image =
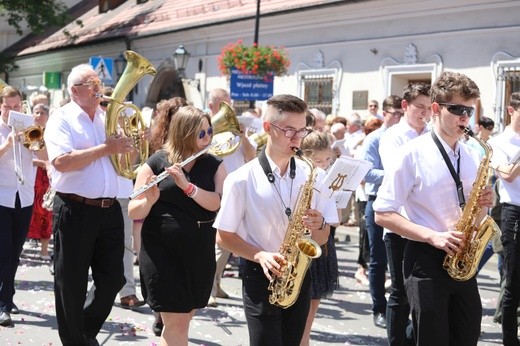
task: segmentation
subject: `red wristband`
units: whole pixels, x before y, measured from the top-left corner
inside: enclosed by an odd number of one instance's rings
[[[194,184],[190,183],[186,189],[182,191],[187,195],[189,195],[193,192],[194,188]]]

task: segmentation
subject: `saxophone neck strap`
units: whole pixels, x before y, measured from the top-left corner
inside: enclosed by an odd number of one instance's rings
[[[274,184],[275,180],[275,175],[273,174],[269,163],[265,152],[265,145],[258,156],[260,164],[268,180],[271,184]],[[291,179],[294,179],[296,174],[296,167],[295,160],[294,156],[290,159],[289,175]]]
[[[457,172],[455,169],[446,151],[437,136],[434,130],[431,130],[431,134],[433,139],[439,150],[449,170],[455,182],[457,189],[457,193],[460,207],[464,209],[465,203],[465,199],[463,189],[463,185],[460,179],[460,152],[457,159]]]
[[[296,166],[294,156],[290,159],[290,168],[289,175],[291,179],[291,184],[289,198],[289,202],[286,204],[283,199],[281,192],[275,183],[275,175],[273,174],[265,152],[265,145],[264,147],[258,156],[260,164],[268,180],[273,186],[277,194],[278,195],[285,210],[284,211],[285,215],[289,218],[291,217],[292,211],[290,207],[291,199],[292,201],[292,196],[293,184],[296,173]]]

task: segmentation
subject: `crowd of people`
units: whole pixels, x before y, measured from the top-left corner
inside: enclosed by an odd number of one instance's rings
[[[503,281],[497,314],[505,345],[519,345],[517,313],[520,300],[520,255],[517,240],[520,215],[520,93],[513,93],[507,107],[508,125],[499,133],[492,119],[481,116],[469,132],[480,92],[474,81],[464,74],[444,71],[431,85],[420,82],[407,84],[401,95],[390,95],[383,100],[380,114],[378,100],[368,101],[367,115],[328,116],[293,95],[279,94],[267,100],[262,110],[248,110],[238,117],[261,117],[262,127],[252,134],[243,121],[234,132],[237,149],[220,157],[207,150],[214,144],[215,122],[222,117],[222,105],[233,105],[229,93],[222,88],[210,91],[206,110],[197,109],[180,96],[158,102],[149,128],[132,137],[121,131],[107,135],[106,125],[113,89],[104,87],[90,64],[74,66],[66,81],[70,101],[50,112],[47,98],[32,98],[33,123],[43,129],[45,146],[34,151],[19,143],[26,134],[8,122],[10,111],[22,112],[22,93],[9,85],[1,89],[0,159],[3,182],[0,186],[0,219],[4,225],[0,235],[0,326],[13,326],[11,315],[17,312],[14,281],[24,243],[29,239],[39,242],[41,260],[52,262],[56,313],[60,340],[65,345],[99,345],[96,337],[115,303],[129,310],[148,304],[155,316],[153,328],[162,345],[188,345],[189,325],[197,309],[218,306],[218,299],[228,297],[220,282],[231,254],[240,260],[243,304],[251,345],[310,345],[312,325],[322,299],[330,297],[339,286],[336,227],[342,224],[359,227],[358,282],[369,286],[374,326],[386,329],[389,345],[476,345],[479,337],[482,311],[476,275],[460,280],[446,270],[446,259],[468,251],[472,233],[461,229],[461,218],[473,212],[472,218],[500,225],[501,232],[494,235],[483,251],[477,272],[495,251],[499,253],[499,269]],[[339,208],[325,181],[327,171],[340,156],[367,161],[373,165],[345,208]],[[112,161],[137,158],[136,140],[149,141],[150,154],[133,179],[120,176]],[[294,279],[291,258],[301,238],[322,255],[310,262],[310,267]],[[51,188],[55,192],[51,211],[42,204]],[[137,292],[133,266],[138,265],[142,292]],[[298,287],[296,295],[280,283],[283,279]],[[146,186],[145,191],[131,199],[132,192]],[[52,254],[48,251],[51,236],[53,240]]]

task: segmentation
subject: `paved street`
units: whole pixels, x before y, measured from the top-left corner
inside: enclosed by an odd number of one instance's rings
[[[368,288],[357,283],[353,276],[357,267],[356,260],[358,253],[357,228],[340,227],[337,232],[338,239],[337,248],[339,263],[341,288],[329,299],[322,301],[311,335],[311,345],[386,345],[386,331],[372,325],[371,304]],[[22,313],[13,316],[15,328],[0,328],[0,345],[60,345],[54,309],[53,279],[46,264],[36,258],[38,251],[28,248],[24,251],[21,268],[18,269],[15,301]],[[223,289],[231,295],[230,299],[219,299],[219,307],[199,310],[191,324],[190,333],[190,345],[226,345],[235,346],[248,344],[248,334],[241,302],[240,280],[235,267],[226,272],[222,284]],[[153,318],[150,308],[145,306],[132,311],[120,308],[115,304],[97,339],[103,345],[156,345],[158,341],[151,330]],[[482,335],[479,345],[501,345],[501,326],[492,322],[498,295],[499,280],[495,255],[485,266],[478,278],[483,307]],[[351,243],[344,242],[346,233],[351,237]],[[136,276],[138,271],[135,266]]]

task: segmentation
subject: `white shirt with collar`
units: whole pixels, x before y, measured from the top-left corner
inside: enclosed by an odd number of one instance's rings
[[[72,101],[62,107],[54,111],[47,123],[44,136],[50,162],[62,154],[69,153],[75,150],[81,150],[91,148],[105,142],[106,138],[104,113],[99,107],[92,121],[79,105]],[[52,169],[52,187],[60,192],[76,194],[88,198],[115,198],[118,194],[118,176],[110,161],[109,157],[105,156],[80,169],[68,172],[62,172]]]
[[[223,157],[223,163],[225,167],[228,174],[234,171],[245,164],[245,154],[242,142],[240,144],[237,150],[229,155]],[[252,140],[246,137],[245,140],[248,140],[255,149],[257,149],[257,143]],[[240,136],[236,136],[236,140],[240,140]]]
[[[213,227],[225,231],[235,233],[248,243],[263,250],[271,252],[278,252],[287,231],[289,220],[285,213],[286,207],[290,207],[294,215],[300,187],[307,181],[310,170],[305,162],[296,158],[296,174],[294,180],[289,177],[289,168],[284,176],[280,176],[280,170],[272,160],[267,156],[272,172],[275,176],[274,184],[269,182],[261,166],[258,157],[228,175],[224,183],[222,203]],[[319,168],[314,186],[323,193],[314,191],[310,207],[319,210],[327,223],[338,223],[338,216],[334,199],[327,192],[327,187],[321,185],[325,176],[325,172]]]
[[[493,151],[492,162],[498,164],[506,164],[517,154],[520,149],[520,135],[509,127],[506,127],[504,131],[489,140],[488,142],[492,147]],[[501,183],[499,189],[500,202],[520,206],[520,178],[516,178],[513,182],[508,182],[501,178],[500,177]]]
[[[36,168],[33,164],[33,153],[22,145],[14,143],[13,146],[17,144],[20,150],[22,167],[24,179],[24,183],[20,184],[14,169],[15,165],[13,147],[6,151],[0,158],[0,205],[9,208],[15,208],[16,194],[18,191],[21,207],[26,207],[34,204],[34,187],[36,175]],[[4,143],[7,139],[12,130],[0,116],[0,143]]]
[[[455,182],[442,156],[431,135],[424,135],[410,141],[397,150],[395,161],[386,172],[376,200],[373,205],[375,212],[400,211],[400,206],[404,207],[410,221],[430,228],[438,232],[443,232],[454,228],[460,217],[461,213]],[[457,172],[457,158],[460,154],[460,179],[463,184],[464,194],[467,202],[474,181],[476,177],[479,160],[478,154],[458,141],[454,151],[438,136],[439,140],[446,151]]]
[[[395,153],[397,149],[405,143],[413,139],[430,131],[430,130],[426,125],[420,134],[407,123],[406,119],[402,119],[400,122],[388,128],[381,137],[379,147],[379,152],[384,169],[385,168],[395,161]]]

